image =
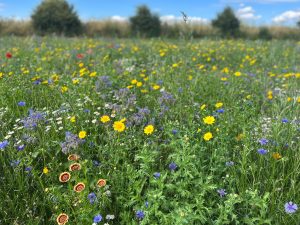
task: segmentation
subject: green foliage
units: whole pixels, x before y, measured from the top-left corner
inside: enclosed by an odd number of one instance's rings
[[[82,30],[82,24],[72,6],[65,0],[43,0],[39,6],[35,10],[31,17],[33,25],[34,30],[40,35],[53,34],[71,36],[77,35],[81,34]]]
[[[226,7],[223,12],[218,14],[216,20],[215,18],[212,22],[213,27],[214,27],[220,30],[221,34],[225,37],[236,37],[239,35],[240,29],[239,31],[240,25],[240,23],[238,19],[235,15],[233,11],[230,7]]]
[[[261,27],[259,30],[258,37],[259,39],[266,40],[270,40],[272,39],[272,35],[267,27]]]
[[[150,9],[147,6],[143,5],[137,8],[136,15],[130,18],[131,28],[133,34],[142,37],[156,37],[160,35],[161,29],[161,25],[160,20],[158,16],[151,13]]]

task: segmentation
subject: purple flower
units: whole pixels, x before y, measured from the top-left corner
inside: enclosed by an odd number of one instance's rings
[[[264,155],[268,153],[268,150],[262,149],[263,148],[259,149],[258,148],[257,152],[262,155]]]
[[[14,167],[18,166],[20,164],[20,160],[12,160],[10,163],[11,166]]]
[[[145,203],[145,207],[148,208],[149,204],[149,202],[147,200]]]
[[[88,193],[88,198],[91,204],[93,204],[96,200],[97,198],[95,193],[93,192],[89,194]]]
[[[288,123],[289,122],[287,118],[283,118],[282,121],[282,123]]]
[[[259,141],[260,144],[263,145],[267,145],[269,141],[265,138],[261,138]]]
[[[178,132],[178,130],[174,129],[172,131],[173,136],[174,134],[175,136]]]
[[[0,149],[3,149],[8,146],[9,142],[6,140],[2,141],[4,142],[0,142]]]
[[[29,166],[25,168],[25,171],[29,172],[33,169],[31,168],[33,167]]]
[[[155,180],[156,179],[160,178],[161,174],[159,172],[155,172],[154,175]]]
[[[177,167],[176,163],[173,162],[169,164],[169,168],[171,171],[175,171],[175,170]]]
[[[23,101],[19,101],[21,102],[18,102],[18,106],[25,106],[27,104]]]
[[[139,210],[136,212],[136,215],[137,219],[141,220],[145,217],[145,213],[143,211]]]
[[[20,151],[24,150],[25,146],[24,144],[16,147],[18,151]]]
[[[220,113],[224,113],[226,111],[223,109],[219,109],[215,112]]]
[[[220,197],[223,197],[227,194],[225,189],[220,189],[216,191],[219,193]]]
[[[102,216],[99,214],[95,216],[93,220],[94,223],[98,223],[102,221]]]
[[[297,204],[294,204],[293,202],[289,202],[284,205],[286,213],[290,214],[295,213],[298,209],[298,208]]]

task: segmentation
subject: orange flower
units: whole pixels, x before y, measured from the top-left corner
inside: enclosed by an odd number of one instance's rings
[[[74,163],[70,165],[69,168],[70,171],[76,171],[81,169],[81,165],[78,163]]]
[[[80,157],[79,156],[75,154],[72,154],[68,156],[68,160],[71,161],[77,161]]]
[[[67,223],[69,218],[69,216],[67,214],[63,213],[62,213],[59,215],[58,216],[56,220],[59,225],[63,225]]]
[[[71,176],[72,175],[68,172],[64,172],[60,174],[59,179],[60,182],[64,183],[70,180]]]
[[[73,189],[74,191],[79,193],[80,192],[84,190],[85,188],[85,184],[81,182],[79,182],[79,183],[75,185]]]
[[[97,185],[100,187],[104,187],[106,184],[106,180],[104,179],[100,179],[97,181]]]

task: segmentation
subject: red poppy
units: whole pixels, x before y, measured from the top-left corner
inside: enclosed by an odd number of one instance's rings
[[[85,55],[79,53],[79,55],[78,53],[76,57],[79,59],[82,59],[84,56]]]
[[[80,182],[74,186],[74,191],[79,192],[83,191],[85,188],[85,184],[81,182]]]
[[[6,58],[9,58],[7,59],[12,58],[12,54],[9,52],[6,53]]]
[[[64,172],[60,174],[59,179],[60,182],[64,183],[70,180],[71,176],[71,174],[67,172]]]
[[[97,181],[97,185],[100,187],[104,187],[106,184],[106,180],[104,179],[100,179]]]
[[[63,213],[62,213],[59,215],[58,216],[56,220],[59,225],[63,225],[67,223],[69,218],[67,214]]]

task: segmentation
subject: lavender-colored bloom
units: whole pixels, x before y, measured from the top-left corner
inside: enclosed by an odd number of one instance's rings
[[[289,122],[287,118],[283,118],[282,121],[282,123],[288,123]]]
[[[6,148],[9,144],[10,143],[6,140],[2,141],[4,142],[0,142],[0,149],[2,149]]]
[[[172,131],[173,136],[174,134],[175,136],[178,132],[178,130],[174,129]]]
[[[169,164],[169,168],[171,171],[175,171],[175,170],[177,167],[176,163],[173,162]]]
[[[95,193],[93,192],[89,194],[88,193],[88,198],[91,204],[93,204],[97,199],[97,197]]]
[[[223,197],[227,194],[225,189],[220,189],[216,191],[219,193],[220,197]]]
[[[18,106],[25,106],[27,104],[23,101],[19,101],[21,102],[18,102]]]
[[[175,99],[172,94],[169,93],[165,91],[164,91],[160,93],[162,94],[160,95],[162,95],[158,100],[161,105],[166,104],[173,104],[175,101]]]
[[[268,153],[268,150],[262,149],[263,148],[259,149],[258,148],[257,152],[262,155],[264,155]]]
[[[33,167],[29,166],[25,168],[25,171],[29,172],[33,169],[31,168]]]
[[[93,220],[95,222],[93,223],[98,223],[102,221],[102,216],[99,214],[95,216]]]
[[[25,146],[24,144],[22,145],[20,145],[16,147],[18,151],[20,151],[24,150]]]
[[[60,144],[62,149],[62,152],[66,154],[71,150],[77,149],[80,144],[84,142],[82,139],[78,138],[78,136],[74,134],[73,134],[70,132],[66,132],[65,137],[65,142],[64,142]]]
[[[265,138],[261,138],[259,141],[260,144],[263,145],[267,145],[269,141]]]
[[[21,121],[23,124],[25,128],[29,129],[33,129],[37,126],[40,121],[44,121],[45,119],[45,115],[42,113],[37,111],[35,112],[34,110],[30,109],[29,112],[29,116],[25,118]]]
[[[139,210],[136,212],[136,215],[137,219],[141,220],[145,217],[145,213],[143,211]]]
[[[155,172],[154,175],[155,180],[156,179],[160,178],[161,174],[159,172]]]
[[[290,214],[295,213],[298,209],[298,208],[297,204],[294,203],[290,201],[291,202],[289,202],[284,205],[286,213]]]
[[[233,166],[234,164],[234,162],[233,161],[229,161],[224,164],[227,166]]]

